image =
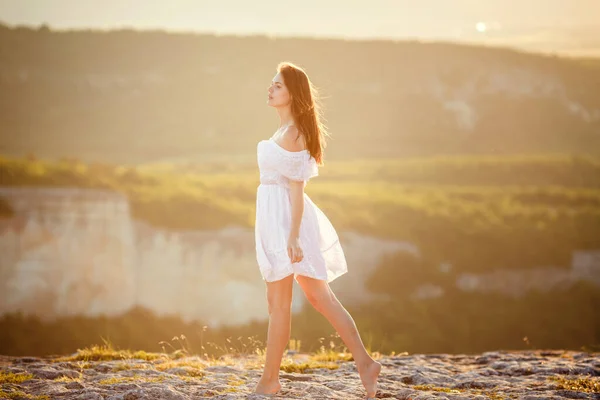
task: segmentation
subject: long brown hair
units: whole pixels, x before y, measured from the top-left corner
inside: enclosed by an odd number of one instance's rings
[[[300,67],[290,62],[280,62],[277,67],[277,71],[283,76],[284,82],[289,91],[292,99],[291,106],[291,110],[294,121],[300,133],[304,135],[308,152],[316,159],[318,165],[323,165],[324,150],[327,145],[324,137],[329,135],[325,126],[321,121],[321,108],[319,103],[318,90],[308,77],[305,71]]]

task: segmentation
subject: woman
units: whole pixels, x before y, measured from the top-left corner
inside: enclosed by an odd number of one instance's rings
[[[329,320],[353,355],[362,382],[370,399],[375,397],[381,365],[370,356],[365,349],[353,319],[341,304],[329,287],[330,282],[347,272],[346,260],[335,230],[326,216],[312,201],[304,191],[307,181],[318,174],[318,166],[322,164],[325,130],[319,119],[319,110],[316,103],[316,90],[302,68],[288,62],[278,64],[277,72],[268,90],[268,105],[276,109],[280,120],[280,127],[269,139],[260,141],[257,146],[257,158],[260,175],[260,184],[257,189],[255,232],[257,260],[262,277],[266,283],[269,318],[266,357],[263,373],[255,389],[255,393],[266,394],[278,393],[281,388],[279,372],[284,350],[290,338],[293,277],[301,287],[310,303]]]

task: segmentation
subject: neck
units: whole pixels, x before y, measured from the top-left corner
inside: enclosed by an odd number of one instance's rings
[[[294,122],[293,116],[289,107],[285,108],[287,109],[278,109],[278,112],[280,120],[280,124],[279,128],[293,124]]]

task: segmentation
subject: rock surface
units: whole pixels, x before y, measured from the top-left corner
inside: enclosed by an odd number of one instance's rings
[[[269,396],[253,394],[253,389],[261,374],[261,363],[250,356],[234,358],[216,364],[207,362],[198,357],[187,357],[175,360],[166,359],[151,361],[132,359],[113,361],[61,361],[56,357],[14,357],[0,356],[1,398],[33,398],[99,400],[127,400],[146,399],[179,400],[208,398],[219,399],[261,399]],[[479,354],[406,354],[383,356],[378,360],[383,366],[380,377],[377,398],[404,399],[600,399],[600,354],[557,350],[532,350],[528,351],[496,351]],[[353,361],[339,361],[337,369],[318,368],[306,370],[302,373],[281,371],[280,376],[282,391],[274,398],[285,399],[364,399],[364,390]],[[306,361],[307,355],[298,355],[293,359]]]

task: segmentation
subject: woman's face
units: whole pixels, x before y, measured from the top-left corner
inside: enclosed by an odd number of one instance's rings
[[[282,73],[277,73],[273,79],[268,89],[268,99],[267,104],[274,107],[282,107],[288,105],[290,102],[290,95],[288,90],[284,83]]]

